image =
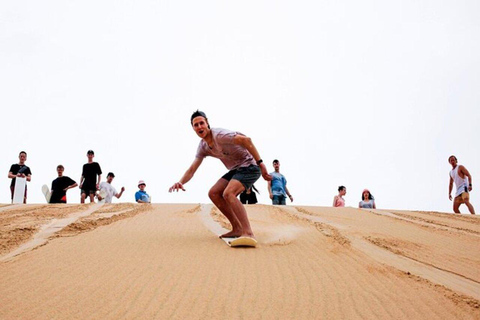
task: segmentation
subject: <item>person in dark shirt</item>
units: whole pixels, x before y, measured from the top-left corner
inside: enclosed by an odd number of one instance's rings
[[[8,178],[12,179],[10,186],[11,194],[11,198],[13,202],[13,200],[15,185],[16,178],[19,177],[26,178],[26,181],[31,181],[31,171],[29,167],[25,165],[25,162],[27,158],[27,154],[24,150],[19,153],[19,163],[17,164],[13,164],[10,169],[8,174]],[[27,188],[25,185],[24,203],[26,203],[27,195]]]
[[[256,193],[254,192],[258,192],[258,191],[253,184],[252,187],[248,189],[247,189],[240,194],[240,200],[242,203],[243,204],[255,204],[259,201],[257,201]]]
[[[94,153],[91,149],[87,153],[88,163],[83,166],[82,175],[80,180],[81,198],[81,203],[85,203],[85,199],[88,195],[90,199],[90,202],[94,202],[95,193],[99,188],[99,183],[100,185],[102,171],[99,164],[97,162],[93,162]]]
[[[75,188],[78,184],[73,180],[67,176],[63,176],[64,168],[62,165],[58,165],[57,168],[58,177],[52,182],[51,193],[50,203],[67,203],[66,192],[68,189]]]

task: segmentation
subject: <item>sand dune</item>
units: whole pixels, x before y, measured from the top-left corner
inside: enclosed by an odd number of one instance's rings
[[[416,212],[389,210],[363,210],[352,208],[246,206],[259,244],[255,249],[229,247],[217,237],[229,224],[213,205],[180,204],[158,204],[148,205],[128,204],[92,205],[34,205],[0,206],[0,319],[480,319],[480,220],[475,216],[460,216],[431,212]]]

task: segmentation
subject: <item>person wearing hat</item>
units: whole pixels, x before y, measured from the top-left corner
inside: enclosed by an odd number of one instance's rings
[[[376,207],[373,195],[372,195],[368,189],[364,189],[362,193],[362,200],[363,201],[359,202],[359,208],[365,208],[376,209]]]
[[[99,187],[100,191],[104,191],[105,193],[105,198],[101,197],[100,192],[97,196],[98,200],[100,201],[104,199],[106,204],[107,203],[112,203],[113,196],[114,196],[118,199],[120,198],[125,190],[123,186],[118,194],[116,190],[111,184],[115,176],[113,172],[108,172],[107,177],[106,181],[100,183]]]
[[[136,202],[141,203],[150,203],[151,201],[150,196],[146,193],[145,189],[146,185],[144,181],[142,180],[141,179],[138,183],[138,186],[140,190],[135,193],[135,198]]]
[[[195,159],[181,179],[170,187],[169,192],[181,190],[185,191],[184,184],[191,180],[197,170],[207,156],[218,158],[229,171],[218,180],[209,192],[209,197],[218,209],[222,212],[232,225],[232,231],[219,236],[223,238],[248,238],[250,242],[254,242],[254,235],[245,208],[237,197],[241,193],[252,186],[261,176],[269,182],[272,178],[268,172],[264,163],[251,139],[242,133],[218,128],[210,128],[209,122],[204,112],[198,110],[191,115],[191,125],[197,136],[201,138],[197,150]]]
[[[81,203],[85,203],[86,196],[89,196],[90,202],[94,202],[94,197],[96,192],[99,188],[99,183],[100,185],[102,171],[99,164],[97,162],[93,162],[94,154],[94,150],[89,150],[87,153],[88,163],[84,164],[82,171],[82,175],[80,181],[79,187],[81,190]]]

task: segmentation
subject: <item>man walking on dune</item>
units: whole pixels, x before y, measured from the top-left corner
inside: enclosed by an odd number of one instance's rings
[[[271,178],[255,146],[250,138],[238,132],[216,128],[211,128],[206,114],[198,110],[191,115],[191,124],[197,135],[201,138],[194,161],[181,179],[170,188],[169,192],[181,190],[185,191],[184,184],[190,181],[205,157],[210,156],[220,159],[229,171],[219,179],[209,192],[209,197],[216,206],[226,217],[232,225],[232,230],[219,237],[232,238],[247,238],[256,244],[245,208],[237,197],[241,193],[252,186],[258,179],[262,175],[268,182]]]
[[[457,188],[455,195],[453,206],[454,213],[460,213],[459,206],[463,203],[465,203],[469,210],[471,214],[476,214],[473,206],[469,200],[469,193],[472,189],[472,178],[470,174],[466,168],[462,165],[458,165],[458,159],[453,155],[448,158],[448,162],[452,165],[452,170],[450,171],[449,192],[449,199],[452,200],[451,192],[452,192],[454,181]]]

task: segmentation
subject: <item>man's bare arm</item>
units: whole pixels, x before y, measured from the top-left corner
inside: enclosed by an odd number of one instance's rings
[[[452,193],[453,185],[453,179],[450,175],[449,178],[450,176],[449,187],[449,199],[452,200],[451,191]]]
[[[189,181],[190,181],[199,167],[203,161],[203,158],[195,158],[195,159],[191,165],[187,170],[179,181],[170,187],[169,192],[176,191],[178,192],[179,188],[180,189],[184,191],[186,190],[183,188],[183,184],[185,184]]]
[[[285,188],[287,195],[291,201],[292,202],[293,202],[293,198],[287,187],[285,185]]]
[[[240,135],[236,135],[233,140],[234,145],[235,144],[240,145],[247,149],[254,158],[254,159],[258,164],[258,162],[261,158],[256,148],[251,139],[251,138],[244,136]],[[272,179],[271,175],[269,175],[265,165],[262,161],[259,165],[259,166],[261,170],[263,178],[268,181],[271,181]]]
[[[472,178],[469,172],[464,166],[460,166],[460,168],[459,168],[463,174],[467,177],[468,177],[469,184],[468,189],[470,192],[472,189]]]

